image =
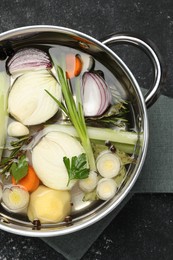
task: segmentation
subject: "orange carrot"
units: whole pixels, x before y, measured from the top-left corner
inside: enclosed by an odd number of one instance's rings
[[[28,168],[28,170],[27,175],[23,178],[17,183],[16,182],[13,176],[12,177],[12,184],[18,184],[24,186],[27,191],[30,192],[34,192],[32,191],[36,190],[40,183],[40,181],[34,170],[30,165]]]
[[[66,54],[66,74],[68,79],[72,78],[79,75],[82,69],[82,62],[79,56],[79,55],[72,54],[68,54],[67,56]]]

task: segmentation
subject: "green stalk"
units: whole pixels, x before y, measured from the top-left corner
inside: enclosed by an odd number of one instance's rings
[[[92,140],[97,141],[102,141],[104,142],[109,140],[110,141],[115,144],[117,148],[124,151],[125,152],[129,153],[133,153],[134,152],[134,148],[137,143],[138,139],[138,134],[134,133],[135,132],[123,131],[119,131],[114,129],[104,128],[93,127],[87,126],[88,137]],[[49,131],[59,131],[64,132],[71,135],[75,137],[79,137],[79,136],[76,130],[73,126],[69,125],[61,124],[56,124],[52,125],[47,125],[44,130],[46,135]],[[143,136],[139,137],[142,138],[142,137]]]
[[[69,116],[71,121],[74,126],[79,137],[81,141],[87,156],[91,171],[92,170],[96,170],[94,155],[92,149],[90,141],[87,130],[83,113],[83,110],[82,105],[79,98],[78,99],[78,104],[75,103],[72,92],[71,91],[69,82],[66,78],[66,75],[64,71],[59,67],[57,69],[58,77],[62,90]]]
[[[87,126],[87,129],[88,135],[90,139],[106,141],[110,141],[122,144],[135,145],[138,139],[138,134],[137,134],[134,132],[124,131],[120,131],[113,129],[106,128],[102,128]],[[72,135],[76,137],[80,137],[79,136],[76,130],[72,125],[60,124],[55,124],[51,125],[46,125],[45,127],[45,131],[61,131]]]
[[[5,71],[1,72],[0,73],[0,162],[1,160],[2,155],[4,144],[5,144],[7,128],[8,116],[7,110],[8,92],[10,84],[9,77],[6,73]]]

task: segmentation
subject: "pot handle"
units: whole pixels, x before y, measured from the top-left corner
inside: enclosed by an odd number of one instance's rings
[[[132,33],[120,33],[118,34],[113,34],[103,39],[102,38],[102,43],[106,45],[116,44],[123,43],[127,43],[133,45],[134,45],[146,53],[152,63],[154,70],[154,80],[153,84],[147,92],[144,97],[147,108],[148,108],[155,103],[155,102],[159,96],[161,83],[162,79],[162,74],[161,57],[155,45],[150,41],[145,39],[145,40],[141,37]]]

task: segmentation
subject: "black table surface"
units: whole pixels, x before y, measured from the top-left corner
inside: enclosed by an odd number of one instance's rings
[[[157,46],[161,53],[164,60],[167,77],[166,81],[162,89],[162,94],[173,97],[173,75],[172,71],[173,51],[173,0],[160,0],[156,1],[146,0],[97,0],[93,1],[89,0],[82,1],[78,0],[48,0],[27,1],[21,0],[0,0],[0,32],[23,26],[41,24],[54,25],[67,27],[78,30],[96,38],[100,39],[111,33],[116,32],[128,31],[140,34],[152,40]],[[173,194],[136,194],[132,198],[118,215],[106,229],[85,255],[82,260],[94,259],[114,259],[123,260],[164,259],[169,260],[173,259]],[[63,259],[65,258],[53,250],[38,238],[28,238],[15,235],[0,231],[0,259],[55,259]],[[147,57],[132,47],[125,46],[113,48],[126,63],[134,74],[141,87],[148,88],[152,83],[152,69]]]

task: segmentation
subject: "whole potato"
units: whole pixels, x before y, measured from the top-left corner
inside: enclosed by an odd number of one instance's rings
[[[27,214],[30,221],[32,222],[36,219],[40,220],[41,223],[55,223],[63,221],[66,216],[70,214],[71,210],[71,199],[70,192],[68,191],[64,191],[56,190],[40,185],[30,196],[30,200]]]

